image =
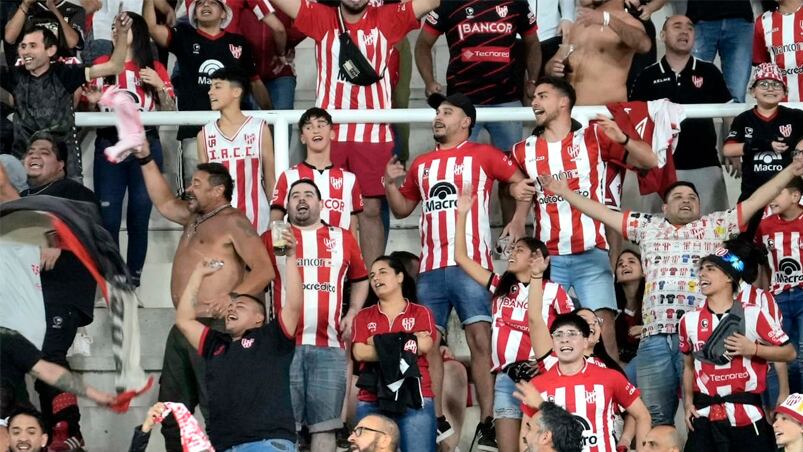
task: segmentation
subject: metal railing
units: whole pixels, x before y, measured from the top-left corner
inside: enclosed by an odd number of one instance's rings
[[[330,110],[334,123],[430,123],[434,116],[434,111],[429,108],[416,108],[412,109],[366,110]],[[275,167],[277,175],[289,167],[289,145],[288,126],[296,123],[304,110],[275,110],[273,111],[250,111],[245,113],[262,119],[275,126],[273,132]],[[220,114],[210,111],[183,111],[179,112],[146,112],[141,114],[145,125],[203,125],[217,118]],[[692,104],[684,105],[687,118],[712,118],[733,117],[753,106],[750,104],[729,104]],[[533,121],[533,114],[531,108],[522,107],[518,108],[477,108],[477,122],[510,121]],[[76,113],[76,125],[80,127],[90,127],[113,126],[115,118],[112,113]],[[584,106],[573,108],[572,117],[584,124],[598,114],[610,115],[604,106]],[[803,110],[803,103],[790,103],[783,105]]]

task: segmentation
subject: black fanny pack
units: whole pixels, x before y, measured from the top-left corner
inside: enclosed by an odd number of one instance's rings
[[[359,86],[369,86],[381,80],[384,76],[379,76],[376,71],[359,48],[357,44],[352,40],[346,28],[340,8],[338,6],[338,20],[340,32],[339,37],[340,44],[339,59],[339,71],[338,78]]]
[[[717,326],[701,350],[693,354],[696,359],[718,365],[724,365],[730,362],[731,358],[725,355],[726,350],[725,345],[725,339],[736,333],[745,334],[745,330],[744,310],[742,305],[738,300],[734,300],[733,305],[729,313]]]

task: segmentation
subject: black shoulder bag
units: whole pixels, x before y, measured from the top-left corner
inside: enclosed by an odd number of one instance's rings
[[[359,86],[369,86],[381,80],[384,76],[379,76],[373,67],[359,48],[352,40],[345,26],[344,20],[340,9],[338,6],[338,22],[340,31],[339,38],[340,43],[339,62],[339,71],[338,78]]]

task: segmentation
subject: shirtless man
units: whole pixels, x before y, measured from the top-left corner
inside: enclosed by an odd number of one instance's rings
[[[577,105],[602,105],[613,102],[627,102],[627,79],[634,53],[645,53],[650,50],[651,44],[642,24],[625,11],[623,0],[581,0],[577,13],[577,21],[571,26],[569,44],[575,48],[568,58],[568,66],[565,61],[566,47],[562,47],[554,57],[547,62],[545,69],[547,75],[566,77],[573,86],[577,94]]]
[[[205,279],[200,287],[195,308],[196,318],[206,325],[222,329],[222,318],[233,297],[242,294],[262,297],[265,289],[275,275],[267,252],[258,235],[245,215],[230,205],[233,183],[228,171],[223,165],[216,163],[200,164],[193,175],[191,184],[186,190],[188,201],[176,198],[152,158],[146,143],[142,150],[134,152],[140,163],[149,195],[154,205],[164,217],[183,226],[184,230],[174,256],[171,278],[171,297],[175,307],[198,261],[205,257],[222,261],[224,267]],[[203,361],[175,325],[168,334],[160,383],[159,401],[183,402],[191,411],[200,403],[202,412],[207,419]],[[174,418],[168,417],[163,423],[162,429],[167,451],[182,451],[180,436]],[[195,375],[188,382],[187,375]]]

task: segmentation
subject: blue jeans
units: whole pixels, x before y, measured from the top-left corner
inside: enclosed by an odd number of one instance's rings
[[[706,61],[713,62],[718,53],[720,57],[723,76],[730,93],[737,102],[744,102],[747,85],[749,81],[751,69],[754,23],[741,18],[729,18],[709,21],[701,20],[695,24],[696,39],[693,52],[695,57]]]
[[[789,375],[790,393],[801,392],[803,389],[803,344],[801,344],[801,333],[803,330],[803,288],[797,287],[774,296],[783,316],[783,329],[789,337],[791,342],[796,349],[797,355],[796,359],[789,363]]]
[[[453,306],[463,326],[479,322],[491,322],[490,303],[491,293],[484,287],[469,276],[464,270],[456,266],[448,266],[419,274],[417,281],[417,292],[418,302],[431,309],[435,318],[436,326],[444,332],[446,329],[449,315]]]
[[[296,77],[290,76],[284,76],[271,80],[265,80],[264,83],[269,93],[273,105],[273,109],[278,110],[291,110],[294,108],[294,104],[296,84]]]
[[[147,252],[149,220],[152,206],[143,178],[141,168],[137,160],[132,155],[119,164],[109,163],[103,151],[117,142],[98,136],[95,141],[94,170],[94,186],[96,195],[100,204],[100,212],[104,227],[112,236],[119,247],[119,236],[122,218],[123,202],[127,191],[128,201],[126,220],[128,239],[126,261],[134,282],[138,287]],[[159,167],[162,167],[162,150],[157,131],[151,130],[146,134],[151,154]]]
[[[551,266],[550,279],[559,284],[567,291],[573,287],[581,306],[596,311],[600,309],[609,309],[617,312],[616,301],[613,283],[613,276],[607,251],[598,248],[594,248],[578,254],[550,256]]]
[[[346,392],[346,376],[347,360],[343,349],[331,347],[318,347],[310,345],[301,345],[296,348],[290,371],[291,397],[297,429],[300,430],[303,425],[307,426],[310,433],[316,433],[332,431],[342,427],[343,423],[340,416]]]
[[[386,415],[396,422],[400,431],[400,452],[436,452],[436,420],[432,398],[424,398],[424,406],[420,409],[407,409],[404,415],[393,415],[379,411],[376,403],[357,401],[356,422],[358,422],[367,415],[377,413]]]
[[[288,440],[282,439],[266,439],[237,445],[228,449],[223,452],[295,452],[297,449],[296,444]]]
[[[649,410],[652,418],[652,425],[674,425],[674,420],[679,401],[679,391],[682,377],[683,365],[681,354],[679,350],[679,339],[677,334],[656,334],[641,339],[637,356],[637,375],[642,399]]]
[[[514,144],[522,140],[523,131],[521,122],[508,121],[502,122],[491,122],[477,123],[473,128],[469,141],[478,142],[482,129],[487,129],[492,145],[505,152],[510,152]],[[521,102],[514,101],[492,105],[478,105],[479,108],[522,107]]]
[[[523,416],[520,406],[522,405],[512,394],[517,390],[514,381],[504,372],[497,373],[494,385],[494,396],[493,407],[494,419],[510,419],[521,420]]]

